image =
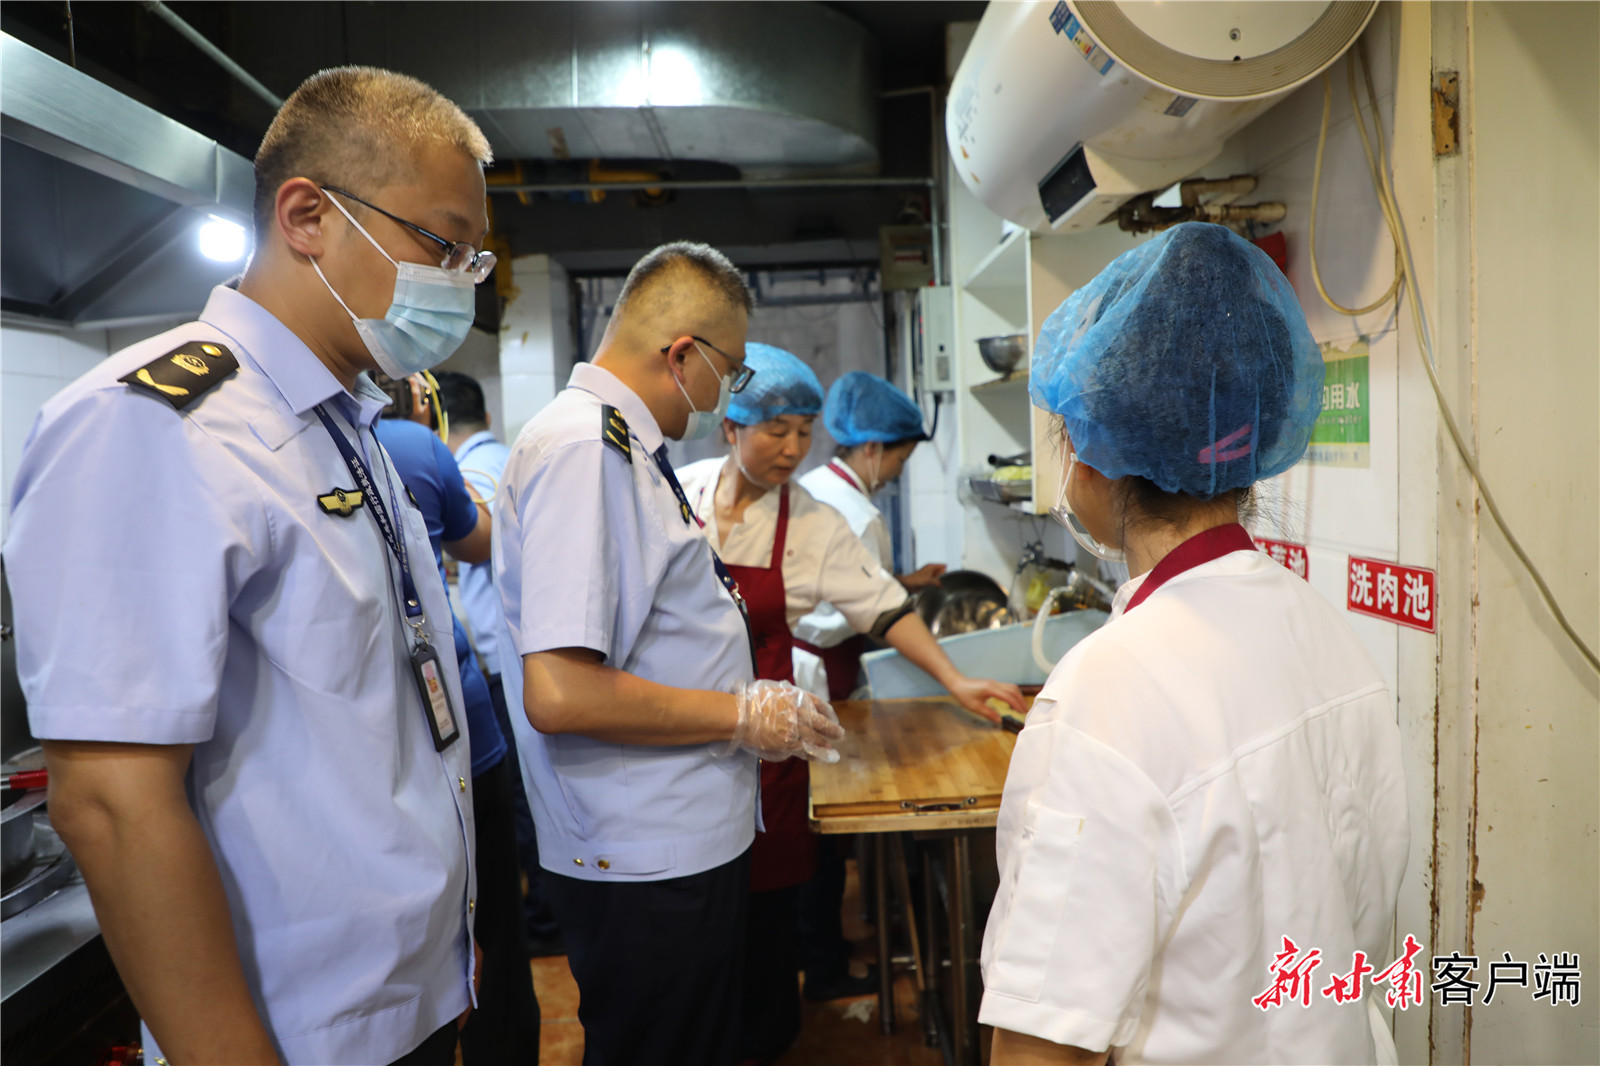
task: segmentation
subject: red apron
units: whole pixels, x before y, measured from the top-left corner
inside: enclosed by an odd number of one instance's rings
[[[820,658],[826,670],[829,701],[847,700],[857,687],[861,665],[860,657],[869,647],[865,636],[857,634],[832,647],[824,648],[796,639],[792,643]]]
[[[761,806],[765,832],[757,834],[752,850],[751,891],[767,891],[801,884],[815,873],[816,842],[807,824],[809,774],[807,762],[799,757],[777,762],[760,762]],[[780,489],[779,509],[771,558],[767,567],[727,566],[744,597],[752,629],[758,678],[793,682],[792,648],[793,640],[787,621],[786,594],[782,566],[786,542],[789,507],[788,485]]]

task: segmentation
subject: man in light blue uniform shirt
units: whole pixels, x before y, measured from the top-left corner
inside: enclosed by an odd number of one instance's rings
[[[439,384],[440,400],[448,417],[448,438],[446,442],[464,478],[482,500],[492,507],[511,450],[492,433],[481,387],[472,377],[458,372],[438,371],[435,376]],[[498,592],[494,585],[492,563],[461,564],[459,571],[459,593],[472,644],[487,674],[497,678],[501,671],[497,643],[503,615]]]
[[[482,168],[489,146],[465,114],[419,81],[368,68],[342,68],[312,77],[282,107],[257,154],[256,253],[237,290],[215,289],[198,320],[116,354],[47,404],[31,432],[17,478],[6,558],[16,608],[19,673],[51,773],[51,817],[82,868],[107,945],[144,1024],[146,1062],[451,1063],[458,1021],[471,1004],[474,963],[471,774],[448,606],[423,521],[371,430],[387,398],[362,373],[379,365],[442,359],[470,326],[472,283],[492,264],[473,255],[486,230]],[[431,344],[410,344],[391,327],[422,306],[434,330]],[[323,181],[351,190],[344,205]]]
[[[742,606],[699,529],[666,456],[665,438],[703,435],[719,426],[730,394],[749,380],[742,363],[751,297],[740,272],[711,247],[679,243],[654,250],[630,272],[593,363],[576,367],[567,389],[525,426],[513,446],[494,513],[493,555],[507,626],[502,656],[514,651],[523,661],[502,673],[518,745],[551,901],[579,990],[586,1064],[731,1064],[735,1057],[749,848],[757,827],[757,758],[833,755],[828,741],[842,734],[826,704],[788,684],[753,680],[752,651]]]

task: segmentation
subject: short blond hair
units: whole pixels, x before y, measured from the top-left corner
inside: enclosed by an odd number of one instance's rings
[[[417,149],[434,144],[450,144],[484,165],[493,162],[492,148],[475,122],[458,106],[425,83],[413,77],[373,67],[347,66],[322,71],[305,80],[283,104],[262,140],[254,160],[256,180],[253,215],[258,236],[271,227],[278,188],[290,178],[303,177],[369,194],[406,172]]]

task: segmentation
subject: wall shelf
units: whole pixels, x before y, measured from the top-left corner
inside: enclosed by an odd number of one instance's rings
[[[976,394],[999,392],[1008,392],[1019,387],[1026,389],[1029,379],[1029,374],[1027,370],[1021,370],[1006,376],[977,384],[970,387],[969,392]]]
[[[1029,233],[1025,230],[1013,229],[976,266],[968,275],[960,290],[981,303],[1019,331],[1025,331],[1028,324],[1027,285]]]
[[[1036,511],[1032,499],[1008,502],[1002,502],[973,494],[973,498],[984,504],[1032,516],[1038,516],[1041,512]]]
[[[978,263],[965,280],[962,287],[969,291],[977,289],[992,289],[998,287],[1011,287],[1022,284],[1027,266],[1026,252],[1027,240],[1027,230],[1015,229],[1010,232]]]

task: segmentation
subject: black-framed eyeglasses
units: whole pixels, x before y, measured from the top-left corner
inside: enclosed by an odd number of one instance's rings
[[[476,250],[470,243],[452,241],[381,208],[339,187],[328,185],[321,185],[322,190],[337,194],[362,205],[419,234],[440,245],[444,257],[439,265],[447,271],[470,273],[475,285],[484,281],[498,260],[493,252]]]
[[[733,380],[730,386],[730,393],[736,394],[742,392],[756,373],[754,369],[744,364],[738,362],[729,354],[702,337],[691,335],[690,339],[715,351],[725,359],[732,368]],[[668,353],[673,345],[669,344],[660,349],[662,354]]]

